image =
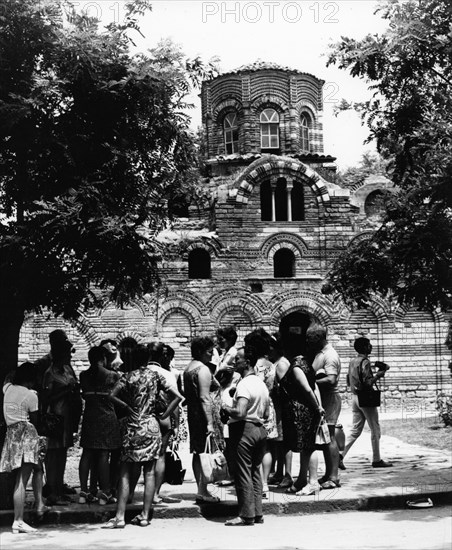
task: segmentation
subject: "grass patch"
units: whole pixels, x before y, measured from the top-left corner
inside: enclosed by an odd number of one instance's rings
[[[419,445],[430,448],[450,451],[452,447],[452,426],[445,426],[441,419],[437,417],[428,417],[424,418],[417,418],[384,420],[380,419],[382,434],[397,438],[402,441],[410,444]]]

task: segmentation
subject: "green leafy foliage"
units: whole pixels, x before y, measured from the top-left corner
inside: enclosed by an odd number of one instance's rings
[[[379,153],[388,161],[387,173],[400,190],[387,201],[387,209],[382,226],[369,240],[347,250],[330,271],[326,292],[338,291],[348,304],[365,305],[373,292],[394,296],[399,303],[426,308],[450,308],[452,301],[452,29],[452,6],[448,0],[409,0],[405,2],[391,0],[380,3],[379,11],[390,23],[388,30],[381,36],[369,35],[361,40],[345,38],[333,47],[328,61],[367,81],[373,94],[366,106],[365,116],[370,132],[369,139],[375,139]]]
[[[0,331],[11,316],[23,317],[24,312],[48,308],[67,317],[76,317],[81,308],[93,305],[99,295],[91,290],[95,287],[104,291],[103,297],[121,304],[152,290],[158,282],[157,261],[162,249],[155,237],[171,215],[173,198],[183,196],[189,202],[191,190],[197,192],[195,176],[197,153],[184,109],[188,106],[186,98],[195,82],[216,70],[213,64],[204,65],[200,59],[187,60],[180,50],[167,41],[146,54],[132,55],[129,50],[131,33],[139,30],[138,20],[150,7],[148,0],[138,0],[127,3],[125,21],[100,29],[98,21],[76,12],[69,3],[63,4],[56,0],[7,0],[2,2],[0,22]]]
[[[354,189],[362,185],[365,179],[369,176],[378,174],[385,175],[388,163],[378,155],[366,152],[364,153],[358,166],[354,167],[349,167],[342,171],[339,171],[337,175],[337,183],[342,186],[347,188]]]

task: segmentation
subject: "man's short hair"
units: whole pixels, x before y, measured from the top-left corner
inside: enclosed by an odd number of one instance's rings
[[[248,357],[248,352],[248,348],[253,348],[253,352],[249,352],[252,355],[257,354],[256,362],[258,358],[266,356],[269,352],[272,339],[271,335],[262,328],[258,328],[246,335],[244,340],[245,346],[245,353]]]
[[[162,360],[162,358],[165,348],[165,344],[161,342],[152,342],[147,345],[147,346],[149,354],[149,361],[152,361],[161,364]]]
[[[306,334],[306,340],[307,344],[311,349],[315,349],[319,351],[323,348],[325,343],[327,339],[327,331],[325,327],[315,324],[317,325],[312,325],[307,329]]]
[[[370,344],[370,340],[368,338],[364,337],[360,337],[355,340],[354,344],[354,348],[358,353],[363,354],[367,353],[369,344]]]

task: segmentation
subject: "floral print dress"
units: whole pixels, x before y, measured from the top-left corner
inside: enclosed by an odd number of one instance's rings
[[[116,384],[114,389],[118,397],[125,402],[134,410],[134,414],[126,417],[122,423],[122,437],[121,462],[147,462],[158,458],[162,441],[161,434],[156,412],[157,398],[160,391],[168,391],[170,387],[165,377],[148,367],[142,367],[122,376]]]
[[[259,358],[255,366],[255,372],[265,383],[270,394],[274,386],[275,374],[275,365],[265,358]],[[277,420],[276,413],[273,401],[270,399],[269,411],[269,415],[264,424],[267,434],[267,439],[272,440],[278,440],[280,439],[277,426]]]

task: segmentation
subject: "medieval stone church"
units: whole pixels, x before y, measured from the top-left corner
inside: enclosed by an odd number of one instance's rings
[[[392,368],[383,383],[386,406],[409,402],[430,406],[438,392],[451,390],[447,349],[444,344],[448,323],[443,314],[398,307],[392,303],[376,298],[369,309],[353,311],[321,292],[322,282],[334,259],[355,240],[365,238],[379,223],[379,201],[384,191],[391,190],[392,184],[382,176],[370,177],[353,190],[336,185],[335,158],[324,152],[322,115],[323,105],[322,93],[323,81],[310,74],[260,61],[203,83],[201,94],[207,175],[202,182],[212,197],[212,208],[201,212],[193,206],[159,237],[175,250],[163,259],[160,266],[163,285],[154,293],[120,311],[111,305],[101,310],[84,313],[75,324],[44,316],[31,316],[25,323],[21,334],[20,359],[34,360],[48,350],[47,333],[57,327],[65,328],[77,349],[73,366],[79,371],[87,366],[87,350],[104,338],[113,337],[119,342],[127,336],[143,343],[158,339],[171,344],[176,352],[176,367],[182,370],[190,359],[190,341],[195,335],[214,332],[220,326],[235,325],[241,341],[246,332],[260,326],[270,331],[287,330],[302,337],[310,323],[317,322],[328,327],[329,338],[342,357],[344,371],[353,352],[353,340],[360,335],[368,336],[374,345],[373,358],[387,362]],[[345,390],[345,371],[341,377],[341,387]]]

